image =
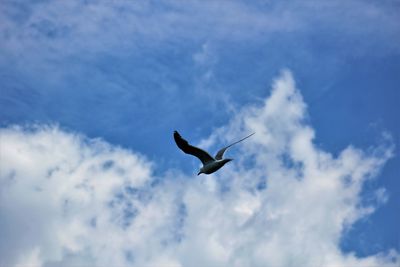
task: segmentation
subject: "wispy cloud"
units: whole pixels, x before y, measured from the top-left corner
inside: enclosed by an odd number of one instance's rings
[[[219,43],[238,41],[265,42],[280,35],[291,34],[300,34],[299,40],[316,31],[327,32],[334,36],[336,42],[346,45],[352,52],[362,53],[383,46],[382,53],[392,53],[399,49],[395,40],[399,40],[398,15],[390,4],[375,5],[366,1],[338,1],[330,3],[288,1],[288,2],[261,2],[251,5],[241,1],[226,1],[222,3],[198,1],[189,1],[182,5],[180,1],[163,1],[163,4],[153,4],[149,2],[109,1],[71,1],[63,2],[41,1],[29,5],[22,1],[3,3],[0,17],[1,45],[3,52],[18,59],[17,64],[34,64],[29,60],[39,60],[47,64],[56,63],[62,58],[69,58],[77,56],[93,57],[100,53],[123,54],[132,53],[144,47],[155,47],[177,41],[201,44],[207,41]],[[371,33],[379,34],[379,38],[365,40]],[[29,57],[20,57],[21,54],[29,54]]]
[[[236,148],[236,160],[222,171],[210,176],[188,177],[176,170],[170,170],[157,177],[152,170],[156,163],[135,152],[114,146],[99,140],[94,140],[51,126],[39,126],[31,128],[13,127],[2,128],[0,132],[1,151],[0,190],[0,265],[16,266],[28,263],[45,266],[69,266],[74,265],[97,266],[193,266],[329,266],[398,266],[399,256],[395,250],[361,258],[352,253],[345,254],[340,250],[339,243],[345,229],[361,218],[369,215],[377,206],[364,206],[361,195],[362,185],[377,174],[392,155],[393,148],[390,141],[365,152],[349,145],[337,157],[313,144],[315,132],[307,122],[306,106],[290,72],[286,71],[275,81],[271,95],[260,104],[247,106],[231,118],[231,122],[218,130],[215,139],[233,139],[244,133],[256,130],[256,135]],[[387,198],[384,189],[376,189],[377,203]]]

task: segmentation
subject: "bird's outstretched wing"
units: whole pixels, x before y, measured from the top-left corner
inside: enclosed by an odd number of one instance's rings
[[[228,148],[246,139],[255,134],[256,133],[253,133],[241,139],[240,140],[233,143],[223,148],[218,151],[215,157],[216,160],[218,160],[222,159],[223,155]]]
[[[203,164],[204,165],[208,163],[209,162],[214,161],[214,159],[210,154],[205,151],[201,149],[191,145],[184,139],[181,136],[177,131],[174,131],[174,139],[177,145],[182,151],[186,153],[194,156],[200,159],[200,160]]]

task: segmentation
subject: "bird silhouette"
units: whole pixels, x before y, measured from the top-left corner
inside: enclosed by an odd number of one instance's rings
[[[230,147],[246,139],[255,134],[255,132],[219,150],[215,156],[215,158],[213,157],[207,152],[197,147],[190,145],[188,141],[182,138],[182,136],[176,131],[173,133],[174,139],[177,145],[184,153],[192,155],[196,157],[201,161],[203,165],[200,169],[198,175],[202,173],[206,174],[210,174],[218,170],[222,167],[227,163],[233,160],[229,158],[223,158],[225,151]]]

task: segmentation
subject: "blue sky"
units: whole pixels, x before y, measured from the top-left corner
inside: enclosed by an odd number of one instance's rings
[[[400,45],[399,4],[395,1],[252,1],[187,1],[136,2],[124,1],[5,1],[0,9],[0,120],[4,136],[0,141],[3,147],[6,140],[31,144],[37,140],[31,135],[58,131],[61,139],[68,135],[80,136],[84,143],[76,147],[89,146],[99,138],[111,146],[143,158],[145,173],[150,172],[151,180],[163,181],[173,176],[185,187],[164,186],[181,197],[191,190],[191,183],[210,184],[208,178],[194,178],[199,163],[177,150],[172,138],[172,130],[178,130],[195,145],[201,143],[214,150],[252,130],[263,129],[255,141],[265,145],[268,156],[268,142],[275,142],[274,130],[263,122],[291,121],[277,112],[266,119],[250,110],[262,112],[264,103],[273,97],[274,81],[281,81],[289,87],[291,78],[301,99],[282,107],[282,114],[294,107],[304,107],[295,123],[313,131],[312,144],[316,151],[324,151],[334,158],[340,158],[348,147],[363,151],[365,159],[384,159],[374,165],[376,169],[366,172],[359,189],[353,192],[357,199],[355,207],[373,207],[374,211],[360,215],[340,231],[338,247],[343,255],[354,252],[356,259],[400,250],[399,217],[400,127],[398,118],[400,97]],[[18,264],[27,253],[44,266],[68,265],[69,260],[79,258],[80,248],[64,248],[66,254],[55,259],[38,242],[30,255],[23,246],[14,246],[15,257],[8,257],[6,263]],[[213,176],[219,186],[229,186],[227,178],[235,169],[231,166],[225,174]],[[230,262],[203,252],[210,265]],[[274,173],[267,169],[263,175],[267,189]],[[281,130],[276,132],[295,136],[289,125]],[[13,161],[14,172],[22,171],[24,164]],[[231,165],[249,170],[253,163],[243,160],[244,166]],[[290,157],[306,165],[308,161],[299,158],[291,151]],[[171,254],[167,258],[182,263],[186,260]],[[138,190],[152,197],[156,189]],[[148,258],[163,263],[169,262],[150,254]],[[151,261],[130,259],[133,265]],[[240,148],[229,153],[240,158]],[[192,251],[193,247],[187,246],[181,251]],[[51,149],[36,153],[48,153],[51,158]],[[259,120],[255,126],[247,121]],[[250,262],[239,259],[236,264]],[[276,260],[281,266],[289,263]],[[244,188],[239,187],[233,192],[238,193]],[[213,191],[215,199],[222,196]],[[291,98],[298,94],[289,91]],[[2,214],[12,206],[3,209]]]

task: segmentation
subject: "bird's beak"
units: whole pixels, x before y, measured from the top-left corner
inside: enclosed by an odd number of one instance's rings
[[[202,173],[200,172],[196,175],[200,175]]]

